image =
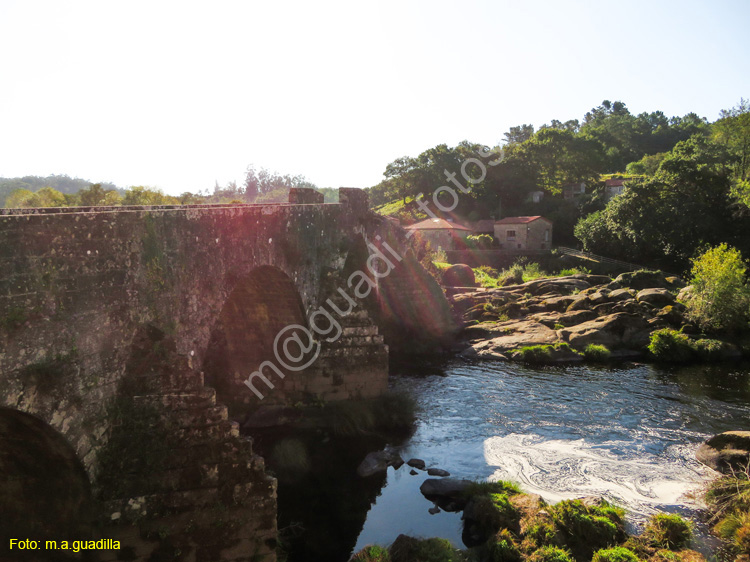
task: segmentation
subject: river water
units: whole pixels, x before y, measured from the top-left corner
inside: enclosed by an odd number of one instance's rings
[[[429,467],[443,468],[457,478],[513,480],[526,491],[537,493],[550,502],[589,495],[603,496],[626,508],[633,529],[657,509],[695,516],[701,501],[692,495],[715,475],[693,459],[698,445],[710,435],[732,429],[750,429],[750,367],[736,364],[670,369],[632,363],[613,367],[574,366],[533,368],[517,364],[484,362],[474,365],[455,360],[436,373],[424,374],[416,367],[392,377],[392,389],[410,393],[420,405],[417,427],[412,437],[397,446],[404,460],[414,457],[424,459]],[[387,545],[401,533],[424,537],[441,536],[462,547],[460,514],[443,512],[433,515],[427,511],[433,505],[422,497],[418,489],[426,474],[411,475],[408,465],[396,470],[390,467],[384,484],[367,513],[353,551],[372,543]],[[699,547],[705,551],[711,548],[710,542]]]

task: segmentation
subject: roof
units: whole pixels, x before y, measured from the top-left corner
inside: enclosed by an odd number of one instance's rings
[[[626,181],[629,181],[625,179],[608,179],[606,180],[605,181],[605,186],[608,187],[616,187],[623,186]]]
[[[411,230],[453,230],[470,231],[470,229],[456,223],[452,223],[440,218],[430,218],[406,227],[404,228]]]
[[[516,217],[507,217],[495,222],[495,224],[526,224],[534,221],[540,219],[544,220],[551,223],[551,221],[541,216],[518,216]]]

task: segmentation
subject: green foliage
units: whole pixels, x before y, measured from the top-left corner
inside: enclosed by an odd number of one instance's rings
[[[738,554],[750,554],[750,478],[747,471],[723,476],[713,481],[706,492],[705,498],[712,514],[711,520],[716,522],[714,529],[716,533],[731,544]]]
[[[574,562],[570,552],[564,549],[554,546],[548,545],[534,551],[528,558],[528,562]]]
[[[391,558],[387,550],[377,545],[367,546],[353,556],[350,562],[390,562]]]
[[[484,250],[488,250],[492,248],[495,242],[495,238],[487,234],[481,234],[477,235],[471,235],[467,236],[465,240],[467,247],[475,249]]]
[[[587,506],[580,500],[564,500],[553,506],[550,510],[555,527],[563,536],[567,546],[578,556],[588,557],[596,550],[617,544],[618,540],[624,537],[623,522],[624,511],[604,501],[599,505]]]
[[[644,535],[654,546],[673,550],[677,550],[687,547],[692,539],[692,531],[691,524],[676,514],[671,514],[659,513],[651,517],[644,531]]]
[[[615,548],[604,549],[597,551],[592,558],[592,562],[638,562],[638,557],[632,551],[627,548],[621,547],[613,547]]]
[[[552,345],[544,345],[524,346],[517,351],[519,357],[523,362],[533,364],[545,364],[554,362],[554,352],[561,352],[576,353],[567,342],[559,342]]]
[[[664,159],[655,175],[644,180],[629,182],[629,187],[623,194],[609,201],[604,209],[580,220],[575,228],[575,234],[587,251],[633,262],[663,263],[668,266],[681,268],[687,265],[690,257],[704,244],[717,244],[730,240],[746,240],[743,234],[747,227],[747,220],[741,217],[727,220],[732,202],[727,154],[723,147],[700,137],[694,137],[677,145]]]
[[[717,534],[732,545],[738,552],[738,554],[750,554],[750,512],[746,511],[736,511],[724,517],[715,525],[714,529]]]
[[[650,337],[650,342],[647,347],[649,351],[657,361],[677,363],[684,363],[690,361],[693,357],[693,345],[689,337],[680,331],[668,328],[664,328],[653,332]]]
[[[178,198],[166,195],[162,191],[158,189],[141,186],[134,186],[128,188],[122,198],[122,205],[131,205],[135,206],[142,205],[177,205],[181,203]]]
[[[584,350],[584,356],[588,361],[599,362],[606,362],[610,357],[611,353],[607,347],[603,345],[593,344],[588,344]]]
[[[739,251],[724,244],[708,250],[693,261],[691,282],[692,290],[686,304],[689,317],[706,330],[726,330],[746,328],[750,311],[750,288],[746,282],[746,268]]]

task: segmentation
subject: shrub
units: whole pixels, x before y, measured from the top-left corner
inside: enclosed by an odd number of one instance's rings
[[[693,347],[690,338],[680,331],[668,328],[655,331],[651,334],[648,349],[657,361],[681,363],[686,362],[691,360],[693,356]]]
[[[729,330],[746,328],[750,311],[750,289],[745,281],[746,268],[739,251],[724,244],[708,250],[692,262],[692,290],[686,302],[688,316],[704,329],[711,330]]]
[[[713,339],[697,339],[693,344],[693,349],[699,358],[704,361],[713,361],[721,358],[724,345],[721,341]]]
[[[604,362],[609,360],[611,354],[609,350],[606,346],[602,345],[594,344],[588,344],[584,350],[584,355],[587,360],[597,362]]]
[[[467,247],[476,249],[483,250],[491,249],[494,243],[494,237],[487,234],[481,234],[479,235],[470,235],[466,237],[466,243]]]
[[[570,553],[566,550],[552,546],[546,546],[536,550],[527,560],[530,562],[573,562]]]
[[[638,557],[629,549],[622,547],[615,547],[608,549],[603,549],[596,552],[592,558],[592,562],[638,562]]]
[[[487,544],[487,549],[490,562],[521,562],[523,559],[521,552],[516,544],[513,536],[507,529],[503,529],[494,537],[490,539]]]
[[[390,562],[391,558],[387,550],[379,546],[375,545],[376,546],[367,546],[353,556],[350,562]]]
[[[670,514],[660,513],[651,517],[644,532],[644,536],[656,547],[667,548],[673,550],[678,550],[689,545],[692,538],[692,531],[690,523],[676,514]]]

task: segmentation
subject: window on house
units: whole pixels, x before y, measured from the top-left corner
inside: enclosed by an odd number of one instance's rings
[[[516,235],[516,231],[514,230],[507,230],[506,233],[506,239],[509,240],[515,240]]]
[[[550,232],[549,229],[546,229],[544,233],[544,241],[547,242],[549,241],[549,236]]]

